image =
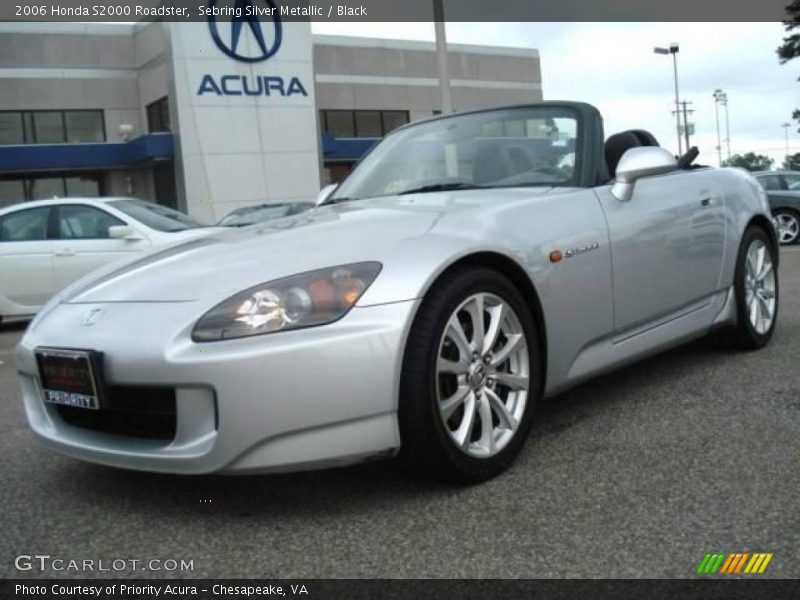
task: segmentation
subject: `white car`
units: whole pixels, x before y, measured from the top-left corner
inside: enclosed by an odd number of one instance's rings
[[[69,198],[21,203],[0,210],[0,318],[32,316],[54,295],[75,280],[108,263],[158,247],[184,241],[213,230],[182,213],[154,203],[132,198]]]

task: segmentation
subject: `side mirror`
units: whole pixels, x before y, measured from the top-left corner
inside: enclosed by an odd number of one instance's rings
[[[108,234],[111,239],[123,239],[133,241],[142,239],[141,235],[132,227],[128,225],[113,225],[108,227]]]
[[[338,184],[329,184],[323,188],[319,193],[315,205],[317,206],[321,205],[333,192],[338,186]]]
[[[654,146],[632,148],[626,151],[620,159],[616,171],[616,177],[610,193],[620,201],[627,201],[631,198],[635,182],[641,178],[668,173],[677,169],[677,161],[670,152],[662,148]]]

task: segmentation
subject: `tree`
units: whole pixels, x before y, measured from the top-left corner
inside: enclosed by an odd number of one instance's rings
[[[794,153],[796,154],[788,155],[782,166],[783,169],[792,170],[800,170],[800,153]]]
[[[800,33],[795,32],[783,38],[783,44],[777,48],[777,53],[781,64],[784,64],[800,56]],[[785,8],[789,18],[783,21],[786,32],[793,32],[800,27],[800,0],[792,0],[794,1]],[[792,114],[793,119],[800,122],[800,109],[795,109]]]
[[[736,167],[744,168],[749,171],[754,171],[769,170],[774,162],[774,160],[764,155],[758,155],[752,152],[750,152],[743,155],[739,154],[735,154],[727,160],[723,161],[723,166]]]
[[[783,38],[783,44],[778,47],[777,51],[781,64],[785,63],[800,55],[800,34],[794,33]],[[789,18],[783,21],[786,32],[790,32],[800,27],[800,0],[795,0],[785,8]]]

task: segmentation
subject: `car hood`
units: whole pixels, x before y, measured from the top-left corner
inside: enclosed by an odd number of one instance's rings
[[[181,302],[210,299],[217,302],[248,288],[265,282],[319,268],[370,260],[381,261],[384,254],[402,242],[428,234],[454,213],[474,212],[475,219],[482,220],[482,214],[505,204],[543,194],[552,188],[510,188],[493,190],[488,194],[482,190],[422,194],[377,198],[320,207],[296,215],[242,228],[228,228],[149,254],[83,280],[62,296],[61,301],[72,303],[121,302]]]

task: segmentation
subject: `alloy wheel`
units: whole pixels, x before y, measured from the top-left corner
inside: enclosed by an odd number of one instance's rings
[[[764,242],[759,239],[754,239],[748,248],[745,263],[745,304],[750,323],[757,334],[762,335],[769,331],[774,319],[776,304],[776,282],[773,262],[769,250]]]
[[[439,414],[452,442],[462,451],[474,458],[488,458],[500,452],[514,437],[524,414],[529,392],[529,355],[524,331],[519,318],[511,306],[497,295],[486,293],[478,293],[470,296],[455,309],[448,320],[439,344],[436,369],[436,397]]]
[[[800,233],[800,222],[796,215],[786,212],[781,212],[776,214],[774,218],[777,221],[779,233],[779,240],[781,245],[788,245],[796,242]]]

